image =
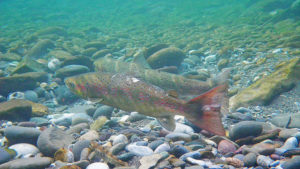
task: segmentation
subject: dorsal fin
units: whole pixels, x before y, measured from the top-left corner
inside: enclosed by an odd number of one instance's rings
[[[143,49],[138,50],[134,55],[133,58],[133,62],[137,64],[146,69],[151,69],[150,65],[149,65],[144,56],[144,54]]]

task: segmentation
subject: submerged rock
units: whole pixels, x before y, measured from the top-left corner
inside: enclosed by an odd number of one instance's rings
[[[256,105],[262,105],[267,104],[271,102],[273,98],[281,93],[289,90],[295,86],[296,80],[300,78],[299,73],[300,75],[300,58],[295,58],[288,61],[282,63],[277,66],[277,70],[268,76],[257,81],[253,84],[236,95],[230,98],[230,108],[233,110],[241,106]]]
[[[56,73],[56,77],[62,78],[66,78],[67,77],[76,75],[89,72],[89,68],[85,66],[81,65],[69,65],[67,66],[66,66],[57,70]]]
[[[32,108],[31,104],[24,100],[16,99],[14,100],[12,100],[5,102],[0,103],[0,118],[3,120],[10,120],[21,121],[25,121],[29,120],[32,114]]]
[[[40,63],[33,59],[27,58],[26,58],[22,60],[12,72],[11,74],[19,74],[29,72],[45,72],[47,71],[47,67],[44,65]]]
[[[9,127],[4,130],[4,134],[5,136],[8,140],[10,144],[21,143],[27,143],[35,145],[39,136],[40,136],[41,132],[41,131],[35,128],[23,127],[15,126],[11,126],[13,127]]]
[[[25,73],[7,77],[1,77],[0,80],[0,94],[6,96],[10,93],[16,91],[21,91],[30,90],[36,88],[38,82],[44,82],[48,80],[48,76],[47,73],[43,72],[27,72],[29,73]]]
[[[18,159],[11,161],[8,162],[0,165],[0,168],[7,169],[42,169],[46,168],[51,164],[52,160],[51,158],[47,157],[37,157],[33,158],[28,158]]]
[[[46,39],[38,41],[27,53],[27,56],[33,59],[34,58],[40,58],[44,56],[46,53],[47,55],[48,49],[52,48],[56,47],[55,46],[51,40]]]
[[[183,60],[185,56],[185,55],[180,49],[172,47],[168,47],[170,48],[165,48],[158,51],[152,54],[147,60],[147,61],[152,68],[160,68],[166,66],[179,66]]]
[[[261,123],[253,121],[243,121],[238,123],[233,126],[229,133],[230,138],[232,138],[234,140],[241,139],[239,138],[244,138],[250,136],[257,136],[261,134],[263,129],[263,127]]]

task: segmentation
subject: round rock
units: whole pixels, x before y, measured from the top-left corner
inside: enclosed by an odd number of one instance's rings
[[[89,165],[88,165],[86,169],[109,169],[109,166],[107,164],[99,162],[95,162],[97,163],[93,163]]]
[[[72,143],[73,139],[71,135],[69,135],[59,128],[51,127],[42,132],[39,137],[37,143],[37,145],[39,149],[44,155],[52,157],[56,151],[62,148],[66,147]]]
[[[105,106],[102,106],[96,109],[95,113],[94,111],[93,119],[96,119],[100,116],[105,116],[109,119],[111,116],[114,108],[109,106],[103,105]]]
[[[10,144],[22,143],[26,143],[33,144],[35,145],[41,133],[41,131],[35,128],[23,127],[15,126],[11,126],[13,127],[9,127],[4,130],[4,134],[5,136],[8,140]]]
[[[234,125],[232,129],[230,130],[229,135],[233,140],[238,140],[236,139],[244,138],[250,136],[257,136],[261,134],[263,129],[263,127],[261,123],[260,122],[250,121],[243,121]]]

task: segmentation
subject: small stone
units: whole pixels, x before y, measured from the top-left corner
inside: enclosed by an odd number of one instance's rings
[[[89,127],[90,126],[86,123],[80,123],[76,125],[69,128],[66,132],[68,134],[70,134],[79,133],[85,129],[88,129]]]
[[[92,41],[94,42],[89,42],[86,44],[84,46],[85,49],[90,48],[95,48],[99,50],[106,47],[106,44],[102,42],[98,41]]]
[[[258,143],[254,145],[250,148],[250,152],[253,152],[258,153],[262,155],[269,155],[273,153],[274,153],[275,149],[275,145],[269,143],[261,142],[262,143]]]
[[[284,145],[279,148],[276,148],[276,154],[280,155],[287,151],[288,150],[293,149],[298,147],[298,142],[297,138],[293,137],[291,137],[285,141]]]
[[[170,151],[170,145],[167,143],[165,143],[160,145],[155,149],[154,153],[160,153],[166,151],[166,152]]]
[[[93,163],[89,165],[88,165],[86,169],[109,169],[109,166],[107,164],[99,162],[95,162],[97,163]]]
[[[43,131],[40,135],[37,141],[37,145],[39,149],[44,155],[48,156],[53,157],[54,153],[61,148],[65,148],[69,146],[72,142],[73,140],[72,136],[68,135],[67,133],[60,129],[58,128],[52,127]]]
[[[118,155],[117,154],[124,150],[127,144],[121,143],[119,143],[114,145],[110,148],[110,152],[114,155]]]
[[[27,53],[27,57],[28,56],[33,59],[36,58],[40,58],[44,56],[46,53],[47,55],[48,49],[55,47],[53,46],[55,46],[52,41],[51,41],[47,39],[43,40],[38,41]]]
[[[195,159],[200,159],[202,156],[200,152],[198,151],[192,151],[194,152],[189,152],[183,155],[178,159],[180,159],[184,161],[188,159],[186,158],[190,158],[188,157]]]
[[[170,161],[169,162],[175,167],[184,167],[184,166],[186,163],[184,161],[177,158],[172,158],[168,160]]]
[[[105,49],[101,49],[103,50],[100,50],[94,53],[92,56],[93,59],[97,59],[103,57],[111,52],[109,51],[111,50]]]
[[[185,169],[205,169],[201,166],[198,165],[196,166],[185,167]]]
[[[65,148],[60,148],[59,150],[55,152],[54,157],[55,161],[56,161],[60,160],[59,161],[71,163],[74,162],[74,157],[73,153],[69,150]]]
[[[229,133],[230,138],[232,138],[234,140],[241,139],[239,138],[244,138],[250,136],[257,136],[261,134],[263,129],[262,124],[258,122],[252,121],[243,121],[238,123],[233,126]]]
[[[0,165],[0,168],[7,169],[42,169],[46,168],[51,164],[52,160],[51,158],[47,157],[35,157],[33,158],[26,158],[13,160],[6,163]]]
[[[92,118],[88,115],[85,113],[77,113],[73,116],[72,117],[72,126],[82,123],[88,123],[92,121]]]
[[[119,156],[118,155],[118,159],[122,160],[123,161],[128,161],[132,159],[134,156],[135,158],[135,154],[130,152],[129,153],[125,153]]]
[[[144,146],[139,146],[132,144],[129,145],[125,148],[130,152],[136,155],[137,156],[146,156],[151,155],[153,154],[153,150],[148,147]]]
[[[244,166],[249,167],[256,166],[256,161],[257,157],[255,153],[248,153],[244,158],[243,160],[244,164]]]
[[[300,156],[294,156],[292,159],[288,160],[281,165],[283,169],[296,169],[300,168]]]
[[[157,162],[162,158],[162,155],[158,154],[152,154],[154,155],[144,156],[140,159],[141,167],[140,165],[139,169],[148,169],[156,166]]]
[[[225,155],[225,154],[236,151],[236,148],[234,144],[227,140],[223,140],[221,141],[220,141],[218,146],[218,150],[220,153]]]
[[[236,158],[229,157],[225,159],[226,163],[233,166],[237,168],[240,168],[244,166],[244,165],[243,161],[240,160]]]
[[[25,158],[29,157],[34,156],[38,153],[39,153],[39,149],[35,146],[31,144],[24,143],[20,143],[18,144],[14,144],[8,148],[13,150],[17,153],[17,157],[20,158]]]
[[[0,164],[7,162],[11,159],[14,157],[11,155],[5,150],[1,148],[0,149]]]
[[[79,65],[67,65],[69,66],[65,66],[59,69],[55,72],[56,76],[56,77],[61,78],[62,78],[62,79],[67,77],[76,75],[86,73],[90,71],[90,70],[87,66]]]
[[[187,125],[180,123],[176,123],[176,126],[173,132],[183,133],[190,134],[194,133],[194,132],[193,128]]]
[[[93,130],[89,130],[89,131],[80,137],[79,140],[87,140],[91,141],[99,139],[99,135],[97,131]]]
[[[88,148],[90,145],[90,141],[88,140],[79,140],[81,141],[77,141],[74,145],[72,149],[74,156],[74,160],[76,161],[80,160],[81,153],[84,148]]]
[[[61,63],[59,59],[55,58],[51,59],[48,63],[48,68],[53,71],[54,71],[60,68]]]
[[[99,117],[90,125],[90,129],[94,130],[98,130],[101,129],[108,120],[105,116],[101,116]]]
[[[183,133],[178,133],[172,132],[165,136],[165,138],[167,138],[173,141],[179,141],[181,140],[186,141],[188,142],[192,140],[191,137],[191,135]]]
[[[162,140],[156,140],[152,142],[148,145],[152,150],[154,150],[160,145],[164,143],[164,141]]]
[[[34,102],[38,102],[38,96],[36,92],[32,90],[28,90],[24,92],[25,98],[27,100]]]
[[[259,166],[266,167],[266,168],[270,167],[270,165],[274,162],[270,157],[262,155],[258,155],[257,159],[257,163]]]
[[[97,119],[98,117],[103,116],[107,117],[109,120],[111,116],[114,109],[115,108],[108,106],[104,105],[96,109],[95,113],[94,111],[93,119]]]
[[[139,121],[144,119],[147,117],[144,115],[136,112],[132,112],[129,117],[128,120],[128,121],[133,122]]]
[[[279,133],[279,138],[285,140],[293,136],[294,134],[299,133],[299,130],[295,128],[293,129],[282,129]]]
[[[183,155],[189,152],[189,150],[183,146],[181,145],[176,145],[172,147],[170,151],[170,153],[174,155],[174,156],[178,158]]]
[[[219,60],[219,62],[217,64],[218,69],[221,70],[226,67],[227,67],[227,66],[229,62],[229,60],[227,59],[223,59]]]
[[[4,120],[19,121],[28,121],[31,116],[32,112],[32,108],[31,104],[30,104],[24,100],[15,99],[17,100],[12,100],[5,102],[0,103],[0,119]]]
[[[4,134],[7,139],[8,139],[9,143],[13,145],[13,144],[20,143],[26,143],[33,144],[35,145],[41,133],[41,131],[35,128],[23,127],[15,126],[11,126],[13,127],[9,127],[4,130]]]
[[[127,137],[123,134],[120,134],[116,136],[113,140],[113,145],[119,144],[120,143],[127,144],[128,142],[128,141]]]

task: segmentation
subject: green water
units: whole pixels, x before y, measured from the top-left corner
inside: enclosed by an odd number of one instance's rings
[[[290,47],[281,45],[286,42],[286,39],[300,33],[300,19],[299,21],[300,2],[293,0],[215,0],[211,1],[203,0],[88,0],[84,1],[74,0],[0,0],[0,26],[1,30],[0,35],[0,42],[10,46],[19,41],[31,39],[34,33],[47,27],[58,26],[64,28],[68,34],[68,40],[73,36],[72,44],[76,43],[75,37],[86,40],[101,39],[109,43],[116,48],[131,47],[140,47],[147,46],[159,43],[168,43],[187,50],[203,47],[217,50],[224,47],[258,47],[262,49],[280,47]],[[263,42],[263,46],[255,46],[254,42]],[[291,45],[298,48],[299,46]]]

